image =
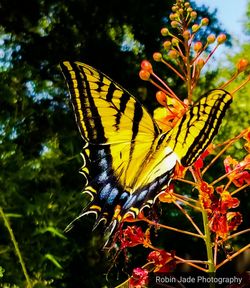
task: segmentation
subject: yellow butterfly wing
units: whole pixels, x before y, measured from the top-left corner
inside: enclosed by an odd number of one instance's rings
[[[92,67],[82,63],[65,61],[60,65],[68,84],[78,126],[82,136],[86,142],[83,153],[85,163],[82,171],[87,180],[85,191],[92,196],[92,200],[82,214],[94,213],[98,216],[97,225],[102,219],[108,223],[121,219],[129,213],[135,217],[145,206],[151,206],[157,196],[168,184],[177,161],[186,166],[191,165],[207,147],[216,133],[227,108],[232,100],[231,95],[223,90],[214,90],[209,93],[187,111],[172,130],[167,133],[162,133],[155,122],[142,105],[128,92],[104,74]]]
[[[138,214],[142,205],[147,205],[147,199],[151,205],[154,201],[152,200],[165,184],[167,184],[176,161],[175,155],[167,161],[161,161],[165,156],[161,150],[162,157],[156,149],[160,131],[155,122],[142,105],[130,94],[107,76],[90,66],[77,62],[70,62],[66,61],[61,64],[62,71],[68,83],[77,123],[81,133],[87,144],[83,152],[85,163],[83,170],[88,182],[84,190],[93,196],[94,200],[87,209],[87,212],[95,212],[99,217],[98,221],[112,218],[117,204],[121,209],[121,216],[127,213]]]

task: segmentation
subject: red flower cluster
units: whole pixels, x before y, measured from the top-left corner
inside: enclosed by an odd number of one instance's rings
[[[153,262],[155,266],[155,269],[152,271],[155,272],[166,272],[164,273],[170,272],[174,270],[176,266],[176,262],[174,256],[175,256],[174,252],[170,253],[165,252],[167,251],[161,250],[157,250],[159,251],[154,251],[150,252],[147,258],[149,262]]]
[[[128,226],[126,229],[122,230],[119,236],[118,237],[121,243],[121,249],[123,249],[127,247],[132,247],[142,244],[150,243],[150,235],[148,229],[145,233],[143,232],[141,227],[133,226]]]
[[[242,215],[238,212],[229,212],[229,209],[235,208],[239,206],[240,202],[237,198],[232,196],[229,192],[224,190],[222,186],[216,188],[216,195],[213,188],[213,187],[209,185],[205,182],[203,182],[200,187],[201,194],[201,198],[204,208],[207,210],[209,219],[209,225],[210,229],[218,235],[223,238],[231,231],[236,230],[239,225],[241,224],[242,220]]]
[[[146,287],[146,286],[148,282],[148,270],[144,269],[139,267],[140,268],[137,268],[133,269],[133,273],[131,278],[129,280],[129,288],[139,288]]]

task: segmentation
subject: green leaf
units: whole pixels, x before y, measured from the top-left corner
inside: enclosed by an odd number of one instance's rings
[[[62,266],[60,264],[52,254],[47,253],[44,257],[52,262],[57,268],[62,269]]]
[[[43,234],[47,232],[49,232],[54,236],[56,236],[62,239],[67,239],[67,237],[65,237],[63,233],[58,229],[54,227],[50,226],[42,229],[37,229],[36,233],[34,234]]]

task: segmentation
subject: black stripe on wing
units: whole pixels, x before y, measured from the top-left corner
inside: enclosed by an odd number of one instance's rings
[[[193,117],[197,117],[197,121],[205,114],[207,118],[202,129],[200,131],[198,135],[190,146],[185,156],[181,160],[182,166],[189,166],[193,164],[201,154],[208,146],[211,142],[215,135],[217,134],[223,118],[225,115],[226,111],[232,102],[232,97],[227,91],[221,90],[215,90],[211,92],[214,93],[218,92],[216,99],[210,109],[209,113],[204,112],[207,106],[208,108],[208,103],[209,98],[205,97],[206,100],[204,104],[199,102],[192,107],[189,111],[190,119]],[[193,110],[198,108],[198,113],[194,116]],[[179,130],[183,129],[183,122],[181,122]],[[186,137],[188,137],[189,129],[189,125],[186,132]]]

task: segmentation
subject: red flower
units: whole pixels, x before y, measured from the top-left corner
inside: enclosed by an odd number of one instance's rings
[[[165,273],[173,271],[176,265],[176,263],[174,257],[175,256],[174,253],[169,253],[163,250],[154,251],[150,252],[147,258],[148,260],[149,261],[154,263],[156,267],[154,270],[154,272],[165,272]]]
[[[223,186],[220,186],[216,188],[216,191],[220,194],[219,207],[217,207],[217,210],[224,214],[229,210],[227,209],[235,208],[239,206],[240,202],[236,197],[232,197],[230,193],[227,191],[223,190]]]
[[[204,164],[204,162],[203,164],[205,158],[209,155],[211,154],[211,153],[214,149],[214,145],[212,144],[211,143],[208,147],[200,156],[195,162],[194,165],[196,169],[199,169],[203,168]]]
[[[133,269],[132,277],[129,280],[129,288],[138,288],[145,287],[146,284],[147,286],[148,280],[148,270],[144,269],[139,267],[140,268],[137,268]]]
[[[247,170],[250,170],[250,155],[247,155],[244,159],[243,161],[239,162],[231,157],[232,156],[228,156],[224,161],[224,165],[226,173],[229,173],[228,178],[236,185],[234,186],[240,187],[246,183],[250,184],[250,172]]]
[[[128,226],[126,229],[122,230],[119,236],[119,239],[121,243],[121,249],[123,249],[127,247],[133,247],[137,245],[147,243],[145,242],[150,243],[149,236],[150,236],[148,232],[144,233],[141,228],[142,227],[132,226]]]
[[[202,181],[199,188],[200,192],[201,200],[204,208],[209,212],[213,207],[218,205],[218,200],[215,196],[214,194],[214,190],[213,186],[209,185],[207,182],[203,181]]]
[[[212,231],[216,233],[221,237],[224,238],[228,233],[229,232],[237,229],[238,227],[242,222],[242,215],[238,212],[229,212],[225,214],[221,214],[220,212],[215,212],[212,216],[209,222],[209,226],[211,230]]]
[[[228,230],[227,219],[226,214],[221,214],[220,212],[216,211],[212,216],[209,222],[209,226],[211,230],[212,231],[223,237],[224,234],[225,236],[228,232]]]

